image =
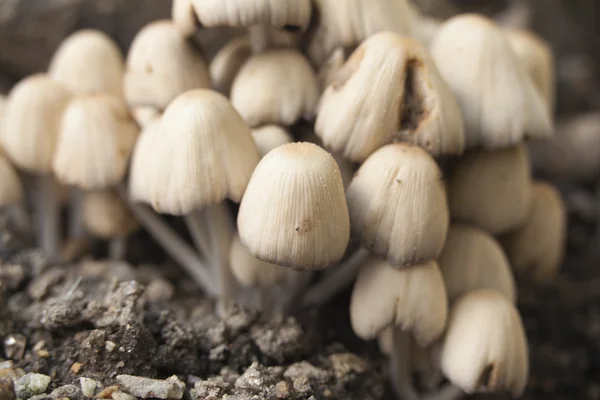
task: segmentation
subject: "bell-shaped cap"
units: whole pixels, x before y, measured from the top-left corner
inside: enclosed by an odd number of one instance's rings
[[[57,180],[64,184],[77,186],[84,189],[101,189],[117,185],[122,181],[125,175],[130,155],[138,135],[138,127],[130,115],[123,100],[109,95],[92,95],[73,98],[63,116],[61,128],[59,132],[52,168]]]
[[[491,234],[495,235],[515,229],[523,223],[528,215],[531,198],[531,169],[527,150],[524,144],[520,144],[507,148],[493,151],[487,150],[473,151],[461,157],[454,169],[449,182],[448,192],[451,216],[458,221],[479,227]]]
[[[153,197],[152,187],[154,178],[161,166],[157,161],[160,156],[161,149],[157,142],[160,140],[160,118],[152,121],[143,128],[135,144],[131,158],[129,178],[129,195],[133,201],[151,204]]]
[[[502,30],[490,20],[484,17],[472,14],[464,14],[449,19],[439,30],[430,47],[432,55],[443,77],[456,96],[464,118],[467,148],[480,146],[490,149],[503,148],[517,143],[526,138],[543,138],[551,136],[553,130],[550,112],[542,95],[535,87],[531,79],[513,51]]]
[[[49,76],[62,84],[75,95],[108,94],[119,98],[123,98],[123,87],[124,61],[121,51],[118,46],[109,36],[98,30],[87,29],[75,32],[65,39],[53,56],[48,71]]]
[[[83,213],[83,220],[86,231],[92,235],[102,239],[110,239],[130,234],[138,228],[139,224],[126,205],[121,199],[114,189],[85,192],[82,205]]]
[[[462,224],[455,224],[450,227],[444,248],[438,260],[444,279],[449,299],[451,303],[470,291],[478,289],[494,289],[504,295],[511,303],[516,303],[516,287],[510,264],[500,244],[489,234],[478,228]]]
[[[150,23],[140,30],[134,39],[127,55],[124,87],[126,100],[130,107],[143,106],[152,106],[162,111],[174,98],[180,94],[193,89],[210,87],[210,80],[208,67],[197,48],[188,40],[184,38],[171,21],[161,20]]]
[[[251,287],[266,288],[286,280],[289,269],[273,264],[262,261],[253,256],[245,246],[241,242],[237,234],[230,247],[229,259],[232,273],[238,282],[244,286]]]
[[[59,83],[42,74],[37,74],[24,79],[14,86],[8,96],[2,121],[1,142],[6,154],[17,167],[31,173],[44,174],[51,172],[53,158],[62,116],[71,96],[69,92]]]
[[[252,50],[248,36],[244,36],[233,39],[227,43],[219,50],[211,61],[209,69],[213,88],[218,91],[226,95],[229,95],[233,82],[239,71],[244,64],[252,56]]]
[[[309,62],[299,51],[286,49],[268,51],[254,56],[247,60],[238,72],[231,89],[231,101],[247,123],[252,127],[268,124],[292,125],[302,117],[310,118],[314,115],[319,96],[318,82]]]
[[[290,143],[294,141],[293,138],[287,130],[277,125],[266,125],[252,130],[252,136],[257,147],[262,157],[272,150],[284,144]]]
[[[448,307],[446,293],[442,276],[438,266],[435,261],[400,270],[394,268],[383,259],[372,257],[363,266],[359,273],[353,289],[350,306],[350,314],[351,322],[354,332],[361,338],[365,340],[375,339],[381,332],[391,325],[400,327],[404,331],[412,333],[418,343],[423,346],[427,346],[437,339],[443,333],[446,322]]]
[[[534,182],[532,192],[532,204],[527,217],[523,225],[501,238],[501,242],[508,256],[512,266],[515,270],[532,274],[534,278],[541,280],[548,280],[554,278],[563,260],[566,249],[567,214],[565,205],[558,190],[549,183],[541,182]]]
[[[450,382],[467,393],[498,391],[509,391],[514,397],[519,397],[525,389],[528,375],[528,354],[527,343],[521,319],[513,304],[500,293],[487,289],[480,289],[469,293],[462,297],[452,306],[441,353],[441,369]]]
[[[419,264],[436,259],[442,250],[445,241],[449,223],[449,214],[444,184],[440,170],[432,157],[425,151],[419,147],[403,143],[395,143],[383,147],[374,153],[364,162],[355,175],[347,190],[347,196],[353,234],[359,238],[363,246],[380,256],[387,258],[392,265],[400,267]]]
[[[381,32],[370,37],[359,46],[342,67],[334,75],[320,101],[315,130],[327,148],[341,153],[351,161],[361,162],[380,147],[393,141],[402,141],[420,145],[434,155],[454,155],[463,153],[465,141],[462,115],[453,94],[441,77],[425,48],[415,40],[389,32]]]
[[[317,270],[325,268],[340,260],[343,256],[349,239],[350,228],[348,212],[342,179],[338,165],[330,154],[314,144],[302,142],[282,145],[268,153],[260,162],[253,173],[240,206],[238,217],[238,228],[241,241],[255,257],[267,262],[300,270]]]
[[[17,172],[6,157],[5,157],[0,150],[0,208],[20,202],[23,198],[23,189],[21,181]]]

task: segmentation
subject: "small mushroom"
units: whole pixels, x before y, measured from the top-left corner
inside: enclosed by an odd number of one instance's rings
[[[430,47],[433,58],[443,77],[456,96],[464,119],[467,149],[480,146],[490,149],[499,149],[515,144],[526,138],[546,138],[551,136],[553,131],[550,113],[542,94],[536,89],[525,68],[518,59],[500,28],[487,18],[472,14],[466,14],[454,17],[445,22],[439,30]]]
[[[197,22],[192,0],[172,0],[171,18],[175,27],[177,28],[181,35],[187,38],[193,35],[197,26]]]
[[[230,92],[234,79],[245,62],[249,59],[252,54],[250,42],[247,36],[232,39],[219,50],[210,63],[210,75],[213,88],[218,91],[228,96]]]
[[[263,157],[272,150],[282,145],[293,142],[293,138],[288,131],[281,127],[276,125],[266,125],[252,130],[252,136],[262,158]]]
[[[565,205],[558,190],[549,183],[541,182],[534,182],[532,190],[532,202],[529,213],[523,225],[502,237],[501,242],[513,267],[516,271],[530,273],[535,279],[546,281],[555,277],[564,257],[566,249],[566,233],[567,217]]]
[[[509,231],[523,224],[528,215],[531,199],[531,169],[527,149],[523,143],[507,148],[493,151],[489,150],[481,150],[468,153],[459,160],[452,173],[448,187],[448,193],[451,217],[457,221],[474,225],[494,235]]]
[[[48,73],[51,78],[62,84],[75,95],[89,95],[105,93],[119,98],[123,97],[124,60],[121,51],[118,46],[109,36],[98,30],[87,29],[78,31],[69,36],[63,41],[51,60]]]
[[[317,134],[328,148],[341,153],[351,161],[361,162],[380,147],[393,141],[402,141],[420,145],[434,155],[460,155],[464,148],[464,137],[462,116],[452,92],[444,82],[424,47],[414,40],[389,32],[383,32],[374,35],[364,41],[336,73],[321,98],[315,128]]]
[[[331,155],[321,148],[311,143],[288,143],[270,151],[260,162],[253,173],[241,203],[238,218],[238,227],[241,240],[254,256],[264,261],[298,270],[320,270],[328,267],[342,258],[349,240],[350,230],[348,212],[341,175],[337,164]]]

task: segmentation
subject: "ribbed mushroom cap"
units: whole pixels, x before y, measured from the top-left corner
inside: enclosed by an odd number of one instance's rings
[[[106,93],[122,99],[123,91],[124,59],[118,46],[107,34],[97,30],[87,29],[75,32],[64,40],[53,56],[48,71],[49,76],[62,84],[75,95],[88,95]]]
[[[262,261],[253,256],[245,246],[241,242],[237,234],[231,245],[229,259],[232,272],[237,281],[244,286],[249,287],[268,287],[286,280],[288,273],[288,269],[280,266]]]
[[[301,118],[313,116],[318,102],[319,94],[317,79],[308,61],[299,51],[286,49],[273,50],[253,56],[242,66],[233,83],[231,90],[231,102],[248,124],[252,127],[268,124],[292,125]]]
[[[341,153],[351,161],[362,161],[378,148],[393,141],[402,141],[418,144],[433,154],[461,154],[464,148],[464,129],[460,109],[450,89],[444,82],[426,51],[417,41],[389,32],[382,32],[372,36],[360,45],[341,68],[335,73],[320,102],[315,130],[328,148]]]
[[[240,116],[224,96],[216,92],[204,88],[187,92],[177,97],[165,110],[155,137],[147,141],[146,150],[143,154],[137,151],[134,163],[141,163],[142,168],[154,161],[160,168],[152,168],[153,176],[148,178],[150,182],[149,197],[143,196],[157,212],[179,215],[185,215],[196,209],[212,204],[216,204],[228,198],[237,203],[241,200],[253,170],[260,158],[249,129]],[[140,168],[133,164],[132,169]]]
[[[391,325],[399,326],[402,330],[412,333],[419,344],[427,347],[443,333],[446,322],[448,307],[446,293],[442,276],[438,266],[434,261],[421,265],[400,270],[394,268],[384,260],[372,256],[363,266],[358,275],[352,294],[350,308],[351,323],[354,331],[361,339],[370,340],[376,338],[382,331]]]
[[[252,51],[249,38],[245,36],[232,39],[219,50],[210,63],[210,75],[213,88],[226,95],[229,95],[234,79],[243,65],[252,55]]]
[[[16,171],[7,158],[0,152],[0,208],[20,202],[23,197],[23,189],[21,181]]]
[[[531,200],[531,170],[526,147],[522,144],[494,151],[484,150],[474,151],[463,156],[458,162],[449,181],[448,192],[451,216],[459,222],[468,223],[479,227],[493,235],[509,231],[516,228],[524,222],[528,214]]]
[[[551,46],[543,39],[532,31],[524,30],[511,30],[506,33],[509,43],[535,85],[544,98],[551,114],[554,108],[555,88],[554,59],[553,52]]]
[[[309,42],[307,51],[311,59],[316,65],[320,65],[324,60],[328,58],[335,48],[339,47],[352,48],[374,34],[384,31],[390,31],[405,35],[410,33],[412,23],[408,0],[316,0],[316,7],[318,13],[317,26]]]
[[[466,143],[468,148],[480,146],[492,149],[507,147],[526,138],[550,137],[552,133],[552,123],[550,113],[542,95],[535,87],[532,81],[510,46],[501,29],[491,21],[481,16],[467,14],[454,17],[444,23],[431,44],[431,53],[443,77],[456,96],[463,114],[466,132]]]
[[[171,12],[171,18],[174,25],[184,37],[188,37],[192,36],[196,29],[197,23],[196,17],[192,2],[191,0],[173,0]]]
[[[63,116],[52,167],[57,180],[65,184],[77,186],[84,189],[102,189],[119,184],[123,179],[126,172],[130,155],[138,135],[138,127],[130,115],[125,104],[121,99],[108,95],[93,95],[73,98]]]
[[[51,172],[52,162],[62,115],[70,99],[70,94],[61,84],[50,79],[47,75],[37,74],[26,78],[13,87],[8,97],[2,121],[1,139],[2,145],[7,155],[16,166],[31,173],[45,174]]]
[[[92,235],[104,239],[110,239],[121,236],[124,236],[136,230],[139,225],[135,218],[114,190],[103,190],[99,191],[85,192],[83,203],[83,220],[86,231]]]
[[[175,97],[184,92],[193,89],[210,87],[210,79],[207,65],[202,56],[192,43],[183,37],[171,21],[162,20],[150,23],[140,30],[133,41],[127,56],[125,79],[125,96],[129,107],[142,106],[153,106],[160,110],[164,110]]]
[[[501,242],[513,267],[517,270],[531,273],[536,279],[547,280],[555,277],[564,257],[566,245],[567,215],[564,203],[558,190],[550,184],[542,182],[537,182],[533,184],[532,195],[532,205],[524,224],[516,230],[501,238]]]
[[[192,0],[197,17],[201,25],[208,28],[221,26],[240,27],[249,27],[253,25],[268,25],[281,28],[305,29],[309,26],[312,10],[311,0],[196,0]]]
[[[151,204],[153,197],[152,186],[154,178],[161,166],[158,162],[162,148],[157,144],[160,139],[160,119],[155,119],[143,128],[137,140],[131,156],[129,179],[129,195],[133,201],[141,202]]]
[[[241,240],[254,256],[266,262],[302,270],[316,270],[325,268],[338,261],[343,257],[349,238],[350,230],[348,212],[341,175],[337,164],[330,154],[314,144],[301,142],[282,145],[268,153],[260,162],[253,173],[240,206],[238,217],[238,228]]]
[[[445,189],[440,170],[431,156],[419,147],[402,143],[397,143],[382,147],[368,158],[356,173],[347,190],[347,196],[353,234],[357,236],[363,245],[374,253],[386,258],[395,266],[408,266],[422,263],[436,259],[442,250],[449,224],[449,215]]]
[[[438,260],[444,279],[450,303],[472,290],[481,289],[494,289],[501,293],[514,304],[516,299],[515,281],[507,258],[499,243],[489,234],[480,229],[466,225],[455,224],[450,227],[444,248]]]
[[[507,390],[518,398],[525,389],[528,373],[528,354],[526,338],[520,317],[514,306],[500,293],[487,289],[481,289],[469,293],[461,298],[452,306],[441,354],[441,367],[444,374],[451,382],[467,393]]]
[[[262,157],[272,150],[284,144],[290,143],[294,141],[293,138],[287,130],[277,125],[267,125],[252,130],[252,136],[257,147]]]

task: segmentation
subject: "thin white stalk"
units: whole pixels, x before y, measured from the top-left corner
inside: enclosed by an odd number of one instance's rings
[[[459,388],[450,383],[448,383],[441,388],[435,391],[422,396],[421,395],[421,400],[457,400],[465,396],[465,393]]]
[[[60,206],[58,195],[57,185],[52,176],[53,175],[39,175],[36,180],[37,192],[35,195],[35,202],[37,225],[37,230],[38,244],[45,252],[50,259],[56,259],[59,257],[61,234],[59,214]]]
[[[184,217],[189,232],[197,250],[201,255],[203,260],[208,264],[212,264],[213,250],[211,247],[210,239],[207,227],[205,223],[203,214],[201,210],[196,210]]]
[[[398,325],[393,328],[393,347],[390,356],[390,380],[393,388],[398,400],[419,400],[419,395],[415,390],[412,380],[410,366],[410,347],[409,334],[403,331]]]
[[[85,234],[83,219],[83,191],[77,188],[73,187],[69,189],[69,205],[68,234],[69,238],[73,239],[83,237]]]
[[[117,236],[119,237],[112,238],[109,242],[109,258],[113,260],[124,260],[126,255],[127,249],[127,236]]]
[[[301,304],[303,307],[318,306],[323,304],[334,297],[352,283],[358,273],[360,268],[371,253],[363,247],[359,247],[346,261],[342,262],[339,266],[335,266],[335,271],[327,275],[321,280],[314,285],[310,287],[302,299]]]
[[[254,54],[258,54],[264,52],[269,46],[269,38],[268,27],[264,25],[253,25],[248,28],[248,33],[252,50]]]

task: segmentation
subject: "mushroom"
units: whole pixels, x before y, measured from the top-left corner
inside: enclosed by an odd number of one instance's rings
[[[321,98],[315,127],[315,131],[327,148],[341,153],[351,161],[361,162],[380,147],[393,141],[402,141],[420,145],[434,155],[457,155],[462,153],[464,146],[464,137],[462,117],[454,96],[441,77],[425,49],[415,40],[389,32],[382,32],[372,36],[363,42],[336,73]]]
[[[220,49],[211,61],[209,69],[213,88],[218,91],[228,96],[230,92],[234,79],[243,65],[252,55],[252,51],[249,38],[246,36],[242,36],[231,40]]]
[[[130,108],[135,109],[139,107],[153,107],[159,115],[175,97],[189,90],[200,88],[210,88],[210,80],[208,67],[197,48],[182,36],[171,21],[159,20],[149,24],[140,30],[134,39],[127,55],[125,79],[124,84],[125,97]]]
[[[193,35],[197,26],[197,22],[193,5],[191,0],[172,0],[171,18],[175,27],[177,28],[181,35],[187,38]]]
[[[350,306],[350,315],[353,331],[364,340],[376,339],[387,327],[393,326],[393,350],[390,358],[392,386],[401,399],[418,399],[412,384],[410,374],[410,335],[412,334],[420,346],[427,347],[442,335],[446,322],[448,307],[446,294],[442,275],[435,261],[429,262],[404,269],[397,269],[382,259],[370,258],[360,270],[352,294]]]
[[[417,5],[411,2],[408,2],[408,9],[412,15],[408,18],[412,19],[410,35],[422,43],[422,44],[428,48],[443,23],[443,21],[435,18],[432,18],[424,14],[418,9]]]
[[[18,169],[36,175],[36,184],[35,205],[36,211],[38,243],[51,259],[58,256],[60,238],[59,203],[57,187],[52,176],[52,162],[62,114],[70,98],[69,92],[59,83],[42,74],[38,74],[26,78],[13,87],[7,99],[2,124],[1,142],[6,154]]]
[[[321,148],[311,143],[302,142],[285,144],[271,151],[261,160],[253,173],[240,206],[237,222],[241,241],[256,258],[267,262],[299,270],[320,270],[328,267],[341,259],[344,254],[349,239],[350,229],[348,212],[341,175],[337,164],[331,155]]]
[[[494,235],[506,232],[516,228],[524,222],[528,215],[531,198],[531,173],[527,150],[523,143],[508,148],[497,150],[481,150],[468,153],[459,160],[452,173],[448,187],[448,193],[451,217],[457,221],[474,225]]]
[[[154,107],[150,106],[139,106],[131,109],[131,113],[133,118],[137,124],[142,129],[146,127],[155,120],[160,119],[161,114],[159,110]]]
[[[91,235],[105,240],[109,240],[109,255],[112,260],[123,260],[126,254],[126,242],[127,236],[138,228],[138,222],[131,213],[128,208],[120,198],[116,191],[108,189],[91,191],[84,194],[83,205],[83,220],[85,228]]]
[[[464,118],[467,148],[481,146],[488,149],[499,149],[515,144],[526,138],[546,138],[552,136],[552,123],[549,109],[541,94],[536,88],[512,49],[501,29],[490,20],[484,17],[472,14],[466,14],[454,17],[445,22],[439,30],[430,46],[431,54],[442,76],[455,94]]]
[[[504,235],[500,240],[515,271],[531,273],[535,279],[546,281],[555,277],[564,257],[566,246],[567,213],[559,191],[555,187],[548,183],[538,181],[533,183],[532,194],[532,201],[528,216],[523,224],[515,230]]]
[[[266,125],[252,130],[252,136],[262,158],[263,157],[272,150],[282,145],[293,142],[293,138],[288,131],[281,127],[276,125]]]
[[[516,286],[508,259],[499,243],[489,234],[478,228],[462,224],[453,224],[449,230],[445,245],[438,261],[444,280],[449,299],[451,303],[468,292],[478,289],[493,289],[504,295],[512,303],[516,303]]]
[[[124,64],[123,57],[118,46],[109,36],[98,30],[87,29],[75,32],[66,38],[52,57],[48,71],[50,77],[63,85],[75,95],[88,95],[105,93],[119,98],[123,98],[123,86]]]
[[[240,69],[233,83],[231,90],[231,102],[251,128],[267,124],[292,125],[302,117],[311,118],[314,114],[318,101],[319,96],[317,79],[308,61],[299,51],[286,49],[268,51],[251,57]]]

